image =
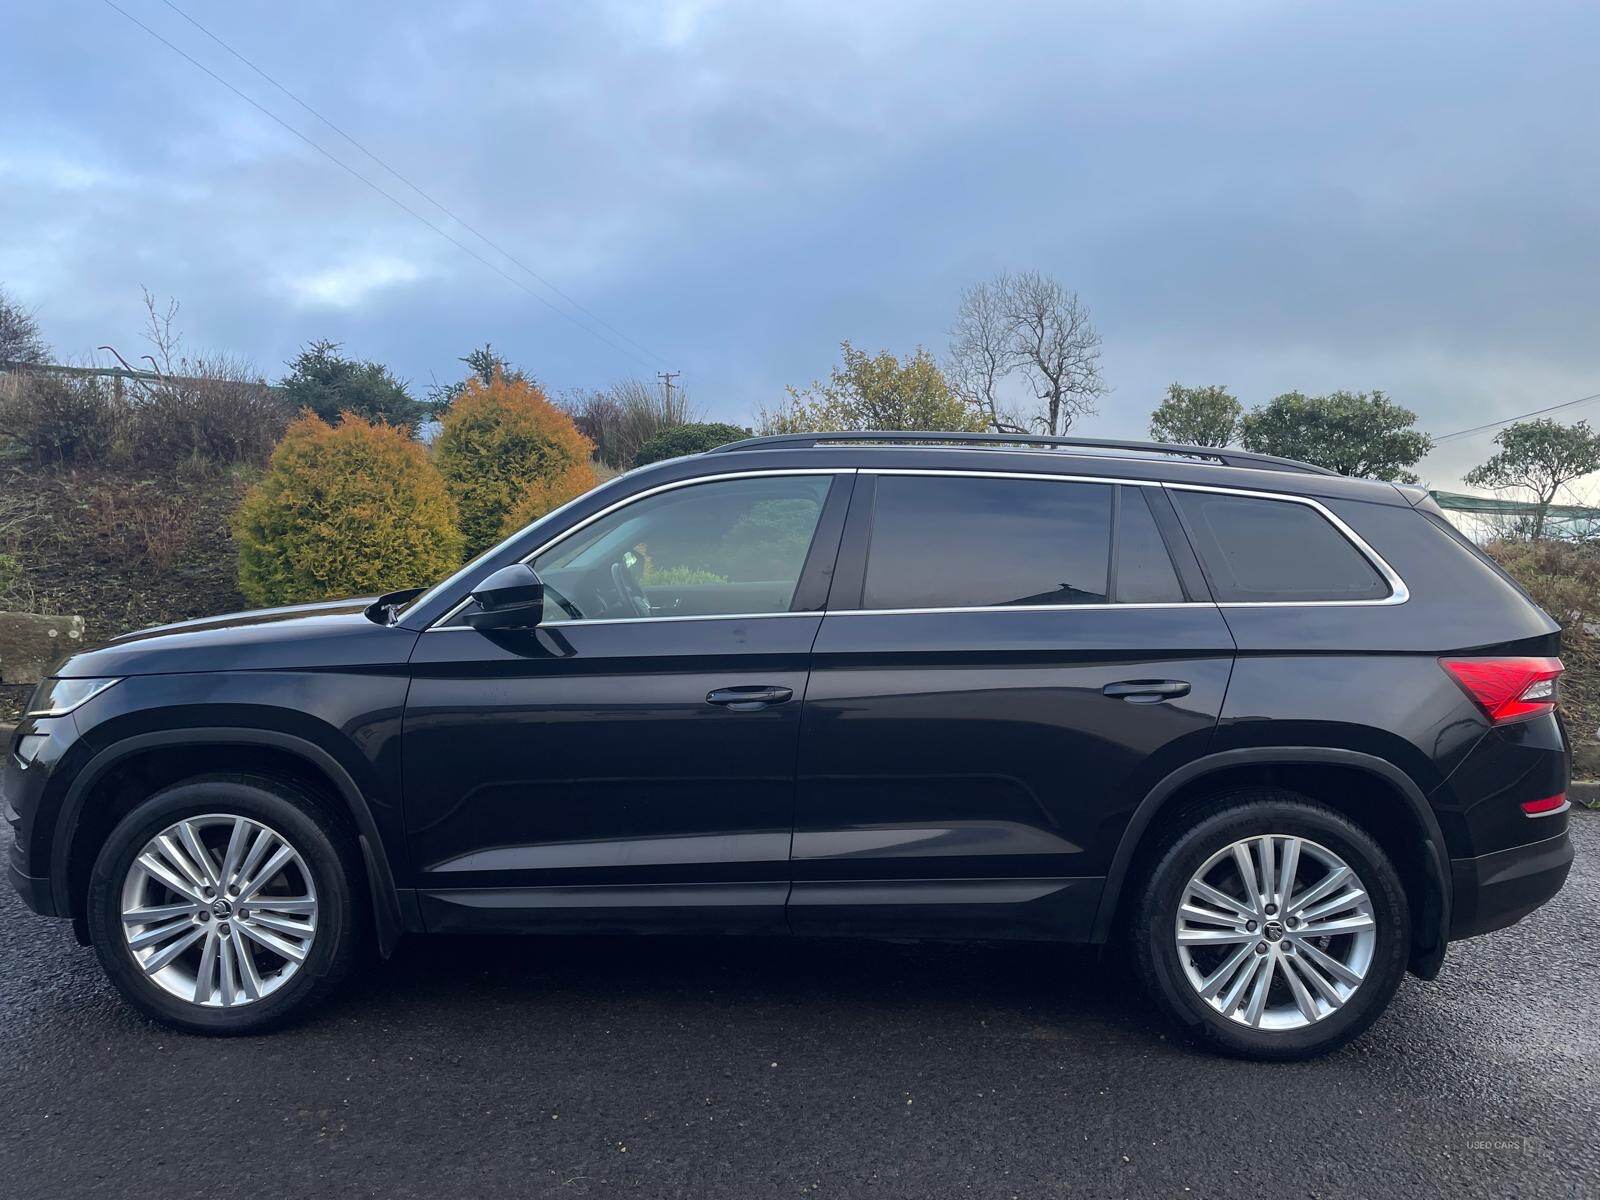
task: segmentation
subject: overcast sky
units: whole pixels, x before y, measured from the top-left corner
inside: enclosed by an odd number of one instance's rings
[[[1079,432],[1139,437],[1168,382],[1226,384],[1249,405],[1286,390],[1385,389],[1436,435],[1600,391],[1600,168],[1600,8],[1591,3],[935,3],[407,3],[173,0],[180,8],[463,220],[605,322],[596,338],[534,298],[595,324],[272,87],[162,0],[116,0],[129,13],[527,288],[518,287],[352,177],[101,0],[7,5],[0,23],[0,281],[30,306],[62,355],[80,356],[109,341],[131,358],[138,346],[140,285],[181,300],[188,345],[235,350],[273,377],[301,343],[325,336],[423,386],[457,372],[456,356],[488,340],[556,391],[674,368],[708,417],[741,421],[784,387],[825,375],[843,338],[869,350],[942,349],[961,287],[1006,268],[1048,271],[1081,294],[1102,333],[1108,394]],[[1488,435],[1451,441],[1423,464],[1433,484],[1448,487],[1492,449]],[[1562,415],[1600,417],[1600,402]]]

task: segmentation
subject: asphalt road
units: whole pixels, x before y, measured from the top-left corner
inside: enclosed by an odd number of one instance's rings
[[[1579,862],[1564,894],[1516,928],[1455,947],[1440,981],[1407,981],[1388,1015],[1359,1043],[1319,1063],[1268,1067],[1218,1059],[1186,1048],[1120,974],[1090,952],[1034,946],[956,946],[760,940],[414,939],[305,1024],[272,1037],[224,1041],[185,1037],[148,1025],[121,1004],[65,925],[28,914],[6,887],[0,897],[0,1193],[11,1198],[98,1196],[652,1197],[883,1196],[1600,1196],[1600,988],[1600,815],[1575,818]]]

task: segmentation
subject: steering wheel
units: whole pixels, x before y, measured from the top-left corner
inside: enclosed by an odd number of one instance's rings
[[[652,615],[652,607],[640,584],[636,580],[621,561],[611,564],[611,577],[618,594],[634,611],[637,616],[647,617]]]

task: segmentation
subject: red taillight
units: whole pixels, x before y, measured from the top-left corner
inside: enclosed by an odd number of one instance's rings
[[[1554,812],[1563,808],[1568,801],[1564,792],[1541,799],[1522,802],[1521,807],[1524,812],[1531,816],[1542,815]]]
[[[1487,657],[1477,658],[1441,659],[1441,664],[1452,677],[1483,709],[1493,722],[1499,723],[1549,712],[1553,709],[1556,698],[1556,680],[1564,669],[1560,659],[1547,657]]]

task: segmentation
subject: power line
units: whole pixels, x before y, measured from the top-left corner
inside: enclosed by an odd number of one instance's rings
[[[659,354],[630,337],[579,302],[425,191],[363,144],[325,116],[170,0],[163,0],[164,4],[200,32],[386,171],[453,221],[495,250],[534,279],[601,326],[651,357],[665,363],[665,359]]]
[[[634,353],[554,304],[527,285],[459,240],[282,119],[111,0],[103,2],[212,79],[372,190],[468,255],[563,318],[627,357],[645,366],[651,365]]]
[[[1435,445],[1529,418],[1600,400],[1600,393],[1596,393],[1578,399],[1555,405],[1446,434],[1433,439]]]

